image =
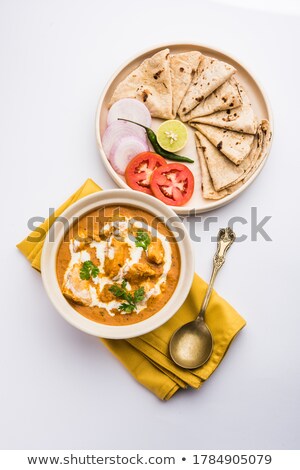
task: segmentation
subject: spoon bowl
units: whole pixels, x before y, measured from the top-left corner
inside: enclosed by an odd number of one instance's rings
[[[186,324],[175,332],[171,340],[169,349],[172,360],[179,366],[189,369],[194,369],[199,367],[207,361],[211,355],[213,348],[213,341],[211,333],[208,327],[202,319],[197,319]]]
[[[195,320],[184,325],[177,330],[173,335],[169,344],[169,352],[172,359],[178,366],[187,369],[194,369],[201,366],[208,361],[212,353],[213,347],[213,339],[210,331],[204,320],[205,313],[210,299],[215,279],[217,274],[225,262],[225,255],[235,239],[235,235],[231,228],[228,227],[219,231],[218,238],[217,250],[213,260],[213,269],[210,281],[199,314]]]

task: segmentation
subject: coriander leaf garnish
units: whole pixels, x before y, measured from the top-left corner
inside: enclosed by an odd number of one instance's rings
[[[138,288],[134,293],[134,297],[133,295],[134,301],[136,303],[137,303],[143,300],[145,295],[144,287],[142,287]]]
[[[96,277],[99,273],[99,268],[91,261],[85,261],[82,266],[80,270],[80,278],[83,280],[89,280],[92,276],[93,278]]]
[[[114,296],[121,299],[126,302],[121,303],[118,309],[127,313],[132,313],[137,307],[137,303],[143,300],[145,296],[145,291],[143,286],[134,291],[133,295],[126,290],[126,284],[127,284],[126,280],[122,280],[121,286],[117,284],[112,285],[108,290],[113,293]]]
[[[120,286],[116,284],[113,284],[109,289],[110,293],[111,291],[115,297],[124,299],[124,295],[126,294],[126,291],[125,291],[123,286]]]
[[[147,232],[140,229],[137,232],[135,243],[136,246],[138,247],[142,247],[144,251],[145,250],[146,250],[151,242],[150,236],[149,236],[148,232]]]
[[[135,305],[127,303],[123,302],[125,303],[120,304],[119,309],[119,310],[123,311],[127,313],[132,313],[135,309],[136,308]]]

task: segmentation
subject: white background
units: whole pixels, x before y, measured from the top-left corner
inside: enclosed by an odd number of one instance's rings
[[[263,11],[261,1],[259,10],[224,5],[220,2],[192,0],[111,1],[89,0],[0,0],[0,67],[1,243],[0,440],[0,448],[149,449],[241,448],[299,449],[299,336],[300,326],[299,291],[299,187],[300,162],[299,145],[299,63],[300,17]],[[215,246],[209,238],[233,216],[244,216],[249,222],[247,226],[236,226],[236,233],[249,235],[246,241],[233,246],[217,283],[217,289],[246,319],[248,324],[232,345],[223,363],[201,390],[179,392],[168,402],[161,402],[136,382],[99,341],[72,328],[56,313],[43,289],[39,273],[32,269],[14,245],[27,234],[27,221],[32,215],[46,216],[49,207],[58,205],[90,176],[105,189],[115,187],[101,163],[96,147],[94,117],[98,98],[107,80],[119,65],[143,48],[170,41],[194,41],[225,50],[245,63],[259,79],[266,90],[274,111],[275,137],[270,157],[263,171],[252,186],[231,204],[210,214],[219,217],[219,223],[211,226],[210,233],[203,231],[203,220],[197,222],[197,233],[203,237],[201,243],[194,243],[197,273],[208,280]],[[273,241],[250,239],[250,208],[258,206],[258,218],[273,216],[265,227]]]

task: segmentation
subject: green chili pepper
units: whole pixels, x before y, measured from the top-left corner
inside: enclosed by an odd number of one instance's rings
[[[159,144],[155,133],[152,129],[145,126],[141,124],[127,119],[119,118],[117,120],[121,120],[135,124],[145,129],[146,131],[147,136],[152,145],[155,152],[165,158],[170,160],[189,163],[193,163],[195,161],[191,159],[190,158],[174,154],[174,153],[164,150]]]

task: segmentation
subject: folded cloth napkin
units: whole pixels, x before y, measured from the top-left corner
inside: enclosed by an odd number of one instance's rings
[[[123,364],[138,382],[145,386],[159,398],[166,401],[173,396],[180,388],[184,389],[188,387],[199,388],[209,377],[219,365],[232,341],[237,334],[245,325],[244,319],[223,299],[214,290],[208,306],[205,319],[212,333],[214,340],[214,347],[213,352],[208,362],[198,369],[192,370],[183,369],[174,364],[168,353],[168,343],[174,331],[183,324],[193,320],[197,316],[208,285],[195,273],[192,286],[187,298],[183,305],[170,320],[156,330],[142,336],[126,340],[117,340],[101,339],[103,343]],[[35,269],[40,270],[40,260],[44,240],[39,240],[41,231],[36,230],[16,246],[30,262]],[[61,215],[67,207],[84,196],[102,190],[93,180],[88,179],[71,197],[56,210],[54,214],[41,225],[45,233],[47,232],[57,217]]]

